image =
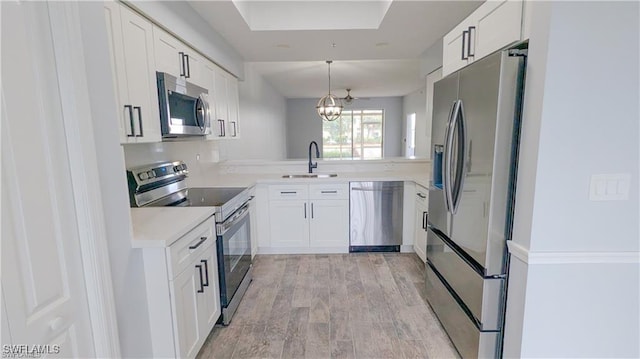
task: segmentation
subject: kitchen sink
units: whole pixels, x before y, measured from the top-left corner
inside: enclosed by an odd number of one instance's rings
[[[337,174],[290,174],[286,175],[283,175],[282,178],[328,178],[337,177]]]

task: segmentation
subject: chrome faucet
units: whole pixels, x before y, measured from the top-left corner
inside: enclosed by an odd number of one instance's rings
[[[313,163],[312,160],[312,148],[315,144],[316,156],[316,158],[319,158],[320,156],[318,145],[315,141],[311,141],[309,146],[308,157],[309,162],[308,163],[308,173],[313,173],[313,169],[318,167],[317,166],[317,162]]]

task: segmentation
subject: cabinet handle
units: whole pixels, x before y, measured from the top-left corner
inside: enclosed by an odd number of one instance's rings
[[[141,107],[137,106],[135,106],[132,108],[138,112],[138,122],[140,130],[140,134],[135,136],[136,137],[143,137],[143,125],[141,111]]]
[[[417,196],[423,199],[426,199],[426,195],[425,195],[420,192],[419,193],[418,191]]]
[[[297,192],[295,191],[282,191],[279,193],[283,195],[292,194],[297,194]]]
[[[474,48],[474,53],[471,53],[472,33],[473,30],[475,36],[475,31],[476,27],[474,26],[470,26],[468,29],[468,34],[467,49],[467,53],[468,57],[474,57],[475,55],[475,45]]]
[[[306,220],[307,216],[307,205],[308,204],[304,203],[304,217]]]
[[[423,218],[422,229],[427,230],[428,214],[428,212],[423,212]]]
[[[311,203],[311,217],[313,220],[314,216],[314,205],[315,204]]]
[[[233,124],[233,133],[232,137],[237,137],[237,132],[236,121],[232,121],[231,123]]]
[[[208,261],[206,260],[200,260],[202,261],[200,262],[204,264],[204,268],[205,278],[206,283],[203,284],[203,286],[209,286],[208,269]]]
[[[197,265],[194,267],[198,268],[199,272],[200,282],[200,289],[197,290],[197,293],[203,293],[204,291],[203,278],[202,265]]]
[[[337,194],[337,190],[326,191],[322,190],[324,191],[321,191],[321,194]]]
[[[185,78],[190,78],[190,65],[189,56],[188,54],[184,54],[184,56],[186,59],[186,65],[185,74]]]
[[[469,32],[468,30],[464,30],[462,36],[462,53],[461,60],[467,60],[469,56],[465,56],[465,41]]]
[[[201,236],[199,242],[194,245],[189,247],[189,249],[193,250],[197,248],[209,238],[205,236],[202,237]]]
[[[129,120],[131,129],[131,133],[126,135],[128,136],[126,137],[135,137],[134,125],[133,112],[133,107],[130,105],[125,105],[124,108],[127,109],[128,109]]]
[[[185,56],[184,52],[179,52],[180,60],[181,63],[180,76],[186,76]]]

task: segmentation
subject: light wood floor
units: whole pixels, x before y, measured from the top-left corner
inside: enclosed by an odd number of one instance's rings
[[[198,355],[200,359],[221,358],[458,358],[455,350],[426,302],[424,290],[424,265],[415,254],[383,253],[329,255],[259,255],[254,260],[254,278],[229,327],[215,327]]]

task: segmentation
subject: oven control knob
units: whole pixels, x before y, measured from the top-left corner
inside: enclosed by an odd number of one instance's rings
[[[180,171],[180,167],[178,166],[174,166],[173,168],[176,173]]]
[[[153,171],[148,171],[147,174],[149,178],[155,178],[156,176],[155,177],[155,172]]]
[[[181,166],[182,170],[186,170],[185,171],[187,170],[187,165],[186,164],[182,164]]]
[[[149,178],[149,177],[147,172],[141,172],[143,173],[139,173],[138,176],[140,180],[145,180]]]

